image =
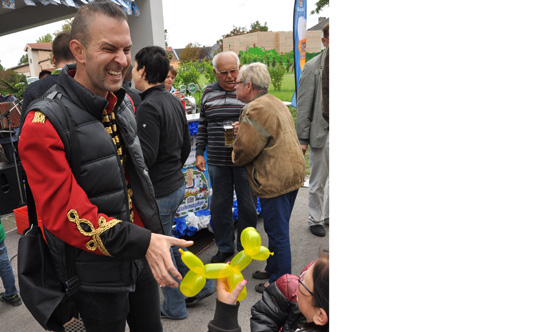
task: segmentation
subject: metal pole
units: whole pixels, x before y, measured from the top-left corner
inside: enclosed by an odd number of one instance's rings
[[[12,126],[11,128],[12,123],[9,116],[10,112],[18,107],[20,103],[20,101],[16,101],[14,105],[7,113],[8,128],[10,137],[10,143],[12,146],[13,162],[14,160],[16,174],[17,178],[17,186],[19,191],[20,197],[20,203],[19,201],[20,206],[22,206],[26,205],[26,201],[23,195],[23,193],[21,187],[21,180],[19,174],[18,166],[17,157],[15,146],[13,141],[12,132]]]

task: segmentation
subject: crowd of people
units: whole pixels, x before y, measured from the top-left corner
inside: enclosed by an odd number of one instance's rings
[[[162,331],[161,318],[179,320],[188,317],[187,308],[217,292],[216,310],[208,331],[241,331],[236,319],[239,305],[236,300],[246,281],[230,291],[226,279],[208,280],[197,296],[187,298],[178,290],[179,283],[189,270],[180,259],[180,251],[193,243],[171,235],[175,214],[185,195],[185,179],[181,169],[190,152],[191,143],[185,109],[180,92],[172,87],[177,71],[171,67],[165,50],[157,46],[144,47],[131,59],[132,42],[125,12],[111,2],[98,0],[81,7],[73,21],[71,33],[60,33],[53,42],[53,61],[59,69],[30,85],[25,93],[18,152],[43,225],[45,236],[53,251],[67,244],[76,247],[75,269],[80,282],[77,298],[78,311],[87,331],[124,331],[127,323],[131,331]],[[325,57],[314,58],[305,67],[297,99],[297,126],[285,104],[268,92],[270,77],[267,67],[259,62],[241,66],[238,55],[226,50],[213,58],[213,70],[218,80],[205,88],[201,104],[196,147],[196,168],[208,172],[212,186],[211,223],[218,252],[210,260],[214,263],[224,263],[243,248],[239,235],[244,228],[257,226],[256,199],[260,204],[270,255],[264,268],[254,273],[252,278],[266,280],[254,288],[264,296],[252,309],[251,331],[296,331],[325,331],[329,325],[329,257],[324,252],[298,276],[292,275],[289,223],[298,190],[305,182],[305,150],[310,145],[311,168],[308,221],[312,234],[324,236],[323,222],[328,223],[328,176],[328,121],[322,116],[321,77]],[[80,169],[71,169],[68,160],[72,155],[70,140],[79,146]],[[5,292],[0,299],[14,304],[17,291],[4,280]],[[223,123],[232,122],[235,137],[231,145],[225,140]],[[67,108],[76,131],[70,132],[63,112],[57,105],[56,98]],[[53,107],[38,107],[33,101],[47,94]],[[232,211],[234,192],[237,200],[238,218],[234,226]],[[56,269],[65,271],[64,261],[56,260]],[[322,42],[328,46],[328,29],[326,25]],[[160,298],[159,285],[164,298],[159,308]],[[0,258],[4,251],[0,239]]]

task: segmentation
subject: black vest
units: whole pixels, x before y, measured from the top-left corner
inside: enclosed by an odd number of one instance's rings
[[[99,103],[90,92],[70,78],[65,67],[60,77],[59,85],[53,86],[45,95],[45,99],[34,102],[28,109],[41,111],[52,124],[64,144],[67,158],[71,155],[70,140],[77,140],[80,153],[80,174],[75,178],[86,193],[92,204],[98,207],[99,212],[127,223],[130,219],[127,188],[125,180],[125,172],[122,168],[119,156],[111,137],[106,131],[101,120],[101,113],[105,106],[82,108],[77,105],[83,98],[90,97],[90,104]],[[148,175],[138,138],[136,124],[131,103],[124,95],[124,90],[119,90],[116,94],[119,100],[114,109],[116,117],[117,130],[127,149],[126,172],[133,190],[133,202],[146,228],[156,233],[163,233],[162,227],[152,185]],[[132,259],[122,259],[94,254],[81,250],[77,250],[75,269],[80,283],[79,289],[92,292],[110,292],[133,291],[135,287],[135,279],[139,262]],[[58,270],[59,276],[64,279],[66,275],[64,261],[65,243],[46,230],[45,234]],[[60,98],[71,114],[76,136],[71,138],[65,115],[53,98]],[[75,98],[73,89],[79,89],[76,103],[70,100]]]

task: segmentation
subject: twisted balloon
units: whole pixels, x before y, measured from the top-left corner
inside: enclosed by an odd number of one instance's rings
[[[188,251],[179,250],[181,253],[181,258],[184,263],[190,270],[183,279],[180,285],[180,290],[185,296],[190,297],[195,296],[204,286],[206,282],[206,278],[212,279],[223,278],[227,278],[230,291],[234,289],[236,285],[244,279],[242,271],[251,263],[252,259],[259,260],[265,260],[274,253],[269,252],[268,248],[261,245],[261,239],[259,234],[254,227],[247,227],[241,234],[241,243],[244,249],[233,258],[229,264],[223,263],[212,263],[204,265],[202,261],[195,255]],[[238,301],[244,300],[248,292],[245,287],[238,297]]]

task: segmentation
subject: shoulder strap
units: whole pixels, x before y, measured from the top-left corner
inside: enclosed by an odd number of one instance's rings
[[[75,134],[74,122],[70,114],[65,105],[61,102],[62,95],[56,92],[56,93],[53,97],[53,99],[58,105],[64,113],[70,133],[70,143],[71,153],[69,162],[73,173],[78,183],[80,179],[80,152],[77,138]],[[60,96],[57,98],[55,97]]]
[[[65,105],[61,102],[62,95],[55,91],[47,95],[45,99],[49,99],[55,101],[62,111],[65,116],[70,133],[70,140],[71,152],[69,162],[73,173],[78,182],[80,175],[80,153],[74,127],[74,122],[70,114]],[[78,280],[76,276],[75,266],[76,248],[66,243],[65,248],[65,262],[67,277],[65,284],[68,297],[69,296],[75,295],[78,288]],[[27,196],[27,207],[29,219],[29,223],[34,227],[38,227],[36,208],[34,198],[27,180],[26,190]]]

